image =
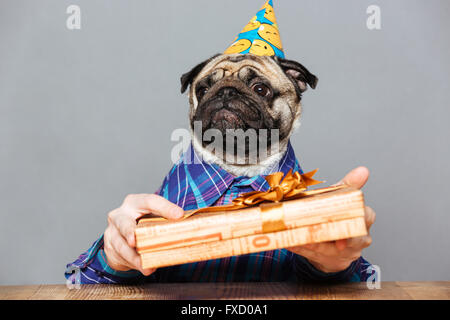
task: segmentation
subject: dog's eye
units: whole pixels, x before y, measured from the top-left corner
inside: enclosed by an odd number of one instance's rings
[[[207,87],[201,87],[197,89],[197,96],[198,100],[202,100],[200,99],[208,92],[209,88]]]
[[[257,83],[252,87],[253,91],[257,93],[259,95],[263,97],[264,97],[268,96],[271,92],[270,88],[264,84],[260,83]]]

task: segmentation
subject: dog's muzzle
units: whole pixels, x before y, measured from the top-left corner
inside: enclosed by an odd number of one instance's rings
[[[270,117],[265,114],[264,106],[261,106],[256,100],[241,92],[238,88],[230,86],[219,88],[210,99],[199,105],[194,118],[195,121],[202,121],[202,126],[204,130],[211,129],[219,129],[224,135],[228,129],[243,129],[241,130],[273,128],[273,124]]]

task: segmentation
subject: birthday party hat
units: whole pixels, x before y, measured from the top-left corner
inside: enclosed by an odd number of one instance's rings
[[[244,54],[248,53],[263,56],[277,56],[284,59],[284,53],[273,7],[273,0],[268,0],[263,6],[244,28],[231,45],[224,53],[229,54],[237,53]]]

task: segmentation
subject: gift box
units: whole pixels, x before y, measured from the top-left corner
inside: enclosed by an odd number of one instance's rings
[[[271,187],[268,191],[250,192],[235,199],[231,205],[205,208],[186,212],[182,220],[170,221],[152,216],[146,216],[139,221],[135,232],[137,252],[141,255],[142,268],[156,268],[271,250],[327,241],[363,236],[367,234],[364,217],[364,199],[362,191],[343,185],[306,191],[307,187],[319,182],[311,178],[316,171],[302,175],[289,173],[282,181],[283,174],[279,173],[265,177]]]

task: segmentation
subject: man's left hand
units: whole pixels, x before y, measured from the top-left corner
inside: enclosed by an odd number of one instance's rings
[[[317,269],[326,273],[332,273],[342,271],[348,268],[350,264],[361,256],[362,250],[370,245],[372,241],[370,234],[360,237],[320,243],[288,248],[292,252],[304,257]],[[345,184],[360,189],[365,185],[369,177],[369,170],[364,167],[358,167],[347,174],[338,184]],[[365,221],[368,233],[375,220],[375,211],[366,205],[365,210]]]

